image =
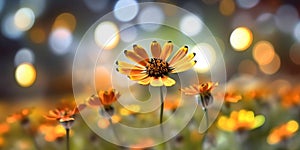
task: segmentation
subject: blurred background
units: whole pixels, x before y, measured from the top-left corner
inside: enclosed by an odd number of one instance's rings
[[[63,99],[72,98],[72,65],[77,46],[84,34],[94,22],[109,12],[127,5],[135,5],[142,1],[128,0],[113,1],[109,0],[74,0],[70,1],[64,0],[57,1],[37,0],[0,0],[0,86],[0,122],[4,122],[9,115],[25,107],[48,107]],[[197,15],[207,26],[215,37],[222,51],[225,62],[227,74],[227,80],[230,86],[229,90],[233,87],[246,86],[251,83],[244,81],[248,79],[258,81],[266,86],[272,85],[275,89],[271,89],[275,95],[285,94],[300,85],[299,77],[300,69],[300,2],[296,0],[188,0],[184,1],[178,0],[170,1],[166,0],[158,1],[147,0],[147,2],[163,2],[179,6]],[[170,10],[164,10],[160,7],[162,13],[154,13],[163,22]],[[184,32],[189,32],[194,22],[182,24],[180,29]],[[131,18],[137,18],[147,12],[140,10]],[[299,94],[294,103],[299,106]],[[126,21],[121,17],[117,14],[116,19]],[[208,68],[200,68],[200,72],[205,72]],[[185,21],[189,18],[178,18],[178,20]],[[299,87],[293,91],[300,94]],[[199,32],[196,28],[191,32]]]

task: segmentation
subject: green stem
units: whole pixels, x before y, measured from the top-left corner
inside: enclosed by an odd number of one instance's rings
[[[69,139],[70,133],[70,129],[66,128],[66,146],[67,150],[70,150],[70,144],[69,141],[70,143]]]
[[[203,96],[200,94],[199,97],[198,101],[201,103],[203,111],[204,111],[204,116],[206,120],[206,126],[205,135],[209,127],[209,122],[208,109],[206,107],[205,101]]]
[[[160,97],[161,103],[160,116],[160,124],[162,124],[163,118],[164,105],[163,94],[163,89],[161,88],[163,88],[161,85],[160,90]]]
[[[120,139],[115,128],[111,118],[109,118],[109,122],[111,126],[113,133],[115,136],[117,140],[117,142],[121,144]]]

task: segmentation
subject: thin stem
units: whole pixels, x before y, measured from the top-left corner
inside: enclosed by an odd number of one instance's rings
[[[163,118],[164,105],[163,94],[163,89],[161,88],[163,88],[161,85],[160,90],[160,97],[161,103],[160,116],[160,124],[162,124]]]
[[[109,122],[111,126],[113,133],[115,136],[119,144],[120,143],[121,145],[120,139],[117,133],[111,118],[109,118]]]
[[[68,128],[66,128],[66,146],[67,150],[70,150],[70,142],[69,144],[70,140],[69,142],[70,129]]]
[[[208,109],[206,108],[206,104],[204,98],[200,93],[199,96],[198,102],[200,102],[202,106],[203,112],[204,110],[204,115],[206,122],[206,126],[205,135],[209,127],[209,122]]]

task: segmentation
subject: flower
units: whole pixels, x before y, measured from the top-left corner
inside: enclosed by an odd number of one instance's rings
[[[40,133],[44,135],[44,139],[49,142],[54,142],[52,141],[58,140],[62,138],[66,135],[65,129],[62,126],[58,125],[41,124],[38,129]]]
[[[224,96],[224,101],[227,103],[236,103],[242,99],[242,96],[239,94],[230,92],[226,92]]]
[[[296,87],[291,90],[283,95],[281,100],[281,104],[284,108],[288,108],[295,107],[300,105],[300,86],[299,86],[297,87]]]
[[[288,122],[276,127],[273,129],[271,131],[267,138],[267,142],[270,144],[276,144],[293,136],[298,129],[299,127],[298,123],[294,120],[293,120],[288,121]]]
[[[31,110],[26,108],[27,109],[23,109],[19,112],[17,112],[7,117],[6,120],[7,123],[14,123],[18,121],[20,121],[21,125],[26,126],[29,122],[29,118],[28,118],[31,113]]]
[[[217,82],[213,83],[215,82],[206,82],[208,83],[199,84],[195,84],[188,87],[182,88],[181,91],[187,95],[197,95],[201,94],[206,95],[212,91],[210,90],[213,90],[217,85],[218,87],[218,83]]]
[[[265,117],[262,115],[257,115],[255,116],[253,111],[249,111],[242,109],[243,110],[236,111],[232,111],[230,115],[230,117],[222,116],[219,118],[217,124],[220,129],[227,131],[240,131],[251,130],[259,127],[263,125],[265,121]]]
[[[206,82],[208,83],[199,84],[195,84],[188,87],[187,87],[180,89],[184,94],[189,95],[199,95],[199,102],[205,110],[207,106],[212,103],[213,99],[213,95],[212,97],[211,92],[217,85],[218,87],[218,83],[216,82]]]
[[[124,52],[125,56],[137,64],[137,65],[130,64],[122,61],[117,61],[116,63],[118,66],[117,71],[123,74],[128,75],[129,79],[136,81],[140,84],[144,85],[161,86],[171,86],[175,84],[175,80],[169,77],[169,73],[176,73],[183,72],[191,68],[195,65],[196,61],[193,59],[196,53],[188,54],[187,56],[188,46],[184,46],[179,49],[172,58],[168,59],[172,52],[173,48],[173,42],[169,41],[161,48],[160,44],[156,41],[151,42],[151,49],[152,57],[150,58],[147,53],[145,49],[137,45],[133,45],[133,50],[125,50]]]
[[[106,91],[104,91],[102,90],[98,92],[98,95],[93,95],[89,98],[87,103],[91,106],[95,106],[97,107],[101,106],[108,107],[112,105],[120,96],[120,93],[118,92],[114,89],[110,89]]]
[[[77,108],[78,107],[73,107],[75,108],[71,109],[68,107],[62,107],[64,108],[59,108],[52,110],[49,111],[49,114],[45,116],[46,119],[51,120],[56,120],[67,129],[70,129],[73,124],[73,123],[75,119],[75,114],[79,112]]]

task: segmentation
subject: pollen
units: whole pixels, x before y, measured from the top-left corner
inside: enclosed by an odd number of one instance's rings
[[[168,73],[173,69],[171,68],[170,68],[168,63],[158,58],[151,58],[148,62],[146,66],[146,71],[148,75],[148,76],[153,77],[163,77],[163,75],[168,75]]]

